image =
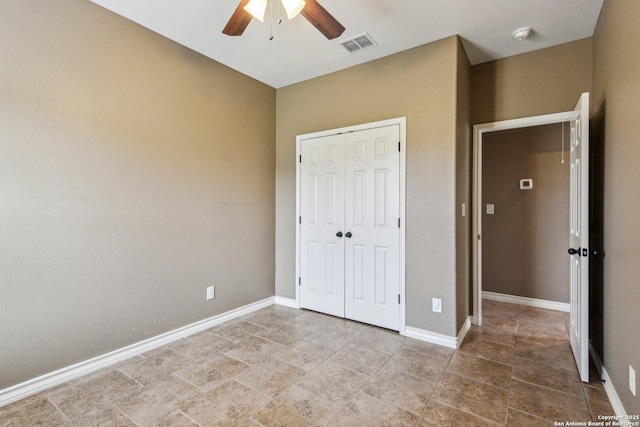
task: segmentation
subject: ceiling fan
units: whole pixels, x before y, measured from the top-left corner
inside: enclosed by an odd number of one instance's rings
[[[281,0],[290,20],[299,13],[309,21],[313,25],[328,39],[333,39],[341,35],[346,30],[334,17],[315,0],[308,0],[304,1],[296,0]],[[254,16],[262,22],[267,3],[267,0],[240,0],[240,3],[224,28],[223,33],[230,36],[241,36]]]

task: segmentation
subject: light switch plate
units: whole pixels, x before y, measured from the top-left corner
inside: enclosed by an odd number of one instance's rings
[[[629,388],[634,396],[636,396],[636,375],[635,371],[631,365],[629,365]]]
[[[494,204],[487,204],[486,207],[486,214],[490,215],[494,214],[495,210],[494,209]]]
[[[214,299],[215,297],[215,288],[214,286],[210,286],[208,287],[207,288],[207,292],[206,296],[207,300]]]
[[[442,300],[439,298],[432,298],[432,311],[438,313],[442,313]]]

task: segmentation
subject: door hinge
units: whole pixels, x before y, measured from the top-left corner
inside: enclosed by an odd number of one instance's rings
[[[301,216],[299,216],[299,224],[301,224]]]
[[[477,236],[478,241],[479,240],[481,240],[481,237],[479,233]]]
[[[298,284],[300,287],[301,283],[301,277],[299,277],[298,280]]]
[[[302,157],[300,154],[299,156],[299,163],[301,163],[301,159]]]
[[[398,304],[400,304],[400,294],[398,294]]]
[[[398,228],[402,227],[401,226],[400,223],[401,225],[400,218],[398,218],[398,219]]]
[[[398,142],[398,150],[400,153],[401,149],[401,142]]]

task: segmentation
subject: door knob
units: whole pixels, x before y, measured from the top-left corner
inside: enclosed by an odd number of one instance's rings
[[[576,249],[571,248],[567,250],[570,255],[576,255],[580,256],[580,248]]]
[[[341,238],[343,235],[344,234],[340,231],[336,233],[336,236],[339,238]]]
[[[351,238],[352,237],[352,233],[351,232],[348,232],[344,235],[348,238]]]

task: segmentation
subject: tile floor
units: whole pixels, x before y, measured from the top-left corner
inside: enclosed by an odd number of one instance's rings
[[[552,426],[554,421],[595,421],[598,414],[614,414],[602,386],[596,379],[590,384],[580,383],[571,353],[567,331],[567,315],[559,312],[491,301],[484,301],[484,326],[472,328],[459,351],[403,337],[392,332],[308,311],[272,306],[242,317],[144,354],[113,367],[83,377],[0,409],[0,426],[232,426],[522,426]]]

